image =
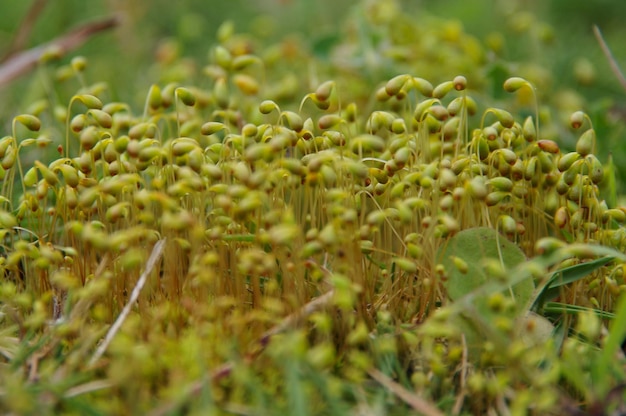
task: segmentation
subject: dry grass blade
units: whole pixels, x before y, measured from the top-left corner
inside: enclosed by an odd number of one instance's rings
[[[93,365],[104,353],[129,313],[134,303],[137,301],[141,291],[146,282],[148,277],[161,257],[163,252],[166,240],[162,239],[156,243],[148,260],[144,271],[141,275],[136,284],[127,303],[115,322],[114,323],[109,330],[104,340],[100,345],[90,360],[90,365]]]
[[[445,415],[432,404],[414,394],[406,389],[378,370],[376,369],[371,369],[367,372],[372,378],[392,392],[395,395],[418,412],[426,416],[442,416]]]
[[[612,71],[617,78],[620,84],[625,91],[626,89],[626,78],[622,72],[605,40],[598,26],[594,25],[593,29],[595,37],[599,43],[601,48],[611,67]]]
[[[97,33],[111,28],[115,26],[119,23],[118,17],[113,16],[82,25],[64,35],[44,44],[28,50],[15,54],[8,59],[0,67],[0,86],[6,85],[16,78],[35,67],[43,55],[53,50],[57,54],[62,55],[81,46],[89,37]]]
[[[331,290],[323,295],[310,301],[299,310],[288,316],[279,323],[264,333],[260,340],[262,345],[266,345],[271,337],[288,329],[296,325],[301,320],[309,316],[313,313],[324,307],[326,305],[332,300],[334,294],[334,290]]]

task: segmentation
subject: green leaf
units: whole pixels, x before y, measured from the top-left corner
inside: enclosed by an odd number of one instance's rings
[[[532,309],[540,312],[547,301],[552,300],[558,296],[560,292],[560,287],[573,283],[586,277],[601,267],[614,260],[614,257],[609,256],[600,258],[587,262],[564,268],[555,272],[544,287],[538,294],[533,304]]]
[[[439,250],[437,257],[438,262],[444,266],[447,274],[447,280],[443,283],[451,300],[457,300],[488,283],[503,278],[492,274],[484,266],[487,260],[495,260],[499,262],[506,277],[506,273],[526,260],[524,253],[513,243],[493,229],[484,227],[479,227],[462,231],[452,237],[446,245]],[[534,287],[532,279],[524,279],[510,288],[518,305],[525,305],[531,297]],[[462,265],[467,267],[458,267]]]

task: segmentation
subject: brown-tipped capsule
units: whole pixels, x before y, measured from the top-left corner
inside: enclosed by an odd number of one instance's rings
[[[462,91],[466,89],[467,83],[467,79],[463,76],[459,75],[452,80],[455,90],[460,91]]]
[[[560,206],[556,211],[554,215],[554,223],[557,228],[562,229],[566,227],[568,225],[569,221],[569,214],[567,208],[563,206]]]
[[[36,116],[29,114],[22,114],[15,117],[14,120],[25,126],[25,127],[31,131],[39,131],[41,127],[41,121]]]
[[[323,130],[325,130],[331,128],[335,126],[341,122],[341,117],[335,114],[326,114],[319,118],[318,123],[318,127]]]
[[[585,117],[585,113],[581,111],[575,111],[570,117],[570,124],[572,128],[577,129],[581,127],[584,122]]]
[[[330,97],[333,89],[335,85],[335,82],[331,80],[323,82],[317,89],[316,88],[315,95],[316,99],[320,101],[327,101]]]
[[[561,151],[557,143],[551,140],[543,139],[538,141],[537,142],[537,146],[542,150],[549,153],[553,154],[557,154]]]

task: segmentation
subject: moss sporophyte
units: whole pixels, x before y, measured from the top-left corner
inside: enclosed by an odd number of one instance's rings
[[[606,360],[617,355],[624,329],[625,208],[607,203],[602,185],[615,179],[596,154],[601,140],[587,114],[577,110],[569,121],[579,136],[570,152],[556,138],[543,136],[554,121],[542,119],[534,84],[519,76],[504,79],[503,91],[532,96],[533,114],[488,104],[472,87],[472,77],[458,75],[437,84],[407,71],[376,85],[354,80],[338,65],[336,78],[320,81],[324,68],[304,80],[305,91],[293,86],[270,50],[263,53],[224,26],[198,83],[179,81],[150,86],[139,113],[131,104],[110,101],[108,92],[85,84],[62,109],[45,107],[13,118],[10,135],[0,139],[0,204],[2,321],[0,341],[3,406],[16,414],[31,411],[30,399],[53,411],[77,412],[87,408],[105,412],[169,414],[196,409],[244,413],[340,414],[349,407],[406,406],[424,414],[511,413],[553,414],[575,402],[592,403],[611,394],[626,376]],[[70,63],[84,85],[87,59],[78,57]],[[464,38],[450,27],[444,36],[462,43]],[[399,19],[392,2],[380,3]],[[46,149],[59,146],[55,159]],[[589,391],[583,379],[595,382]]]

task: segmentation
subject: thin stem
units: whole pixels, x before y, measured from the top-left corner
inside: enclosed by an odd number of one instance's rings
[[[612,71],[618,80],[623,89],[626,90],[626,78],[622,72],[613,55],[608,45],[605,41],[601,32],[598,26],[594,24],[593,28],[594,34],[605,56],[609,62]]]

